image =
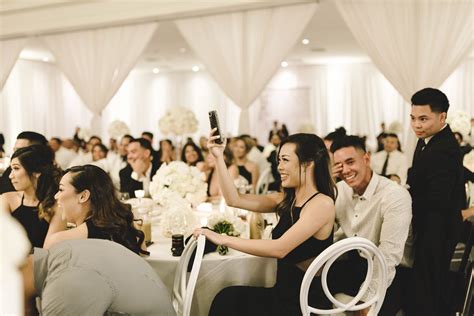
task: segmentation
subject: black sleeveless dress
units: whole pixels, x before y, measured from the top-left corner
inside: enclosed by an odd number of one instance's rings
[[[237,166],[238,168],[239,174],[247,180],[249,184],[252,184],[252,174],[244,167],[246,166]]]
[[[90,218],[85,221],[88,231],[87,239],[101,239],[114,241],[121,244],[125,247],[138,254],[142,253],[145,254],[149,254],[149,253],[141,250],[137,243],[136,237],[130,229],[126,235],[125,240],[121,242],[114,240],[112,236],[108,233],[104,231],[100,228],[94,225],[91,218]]]
[[[27,235],[32,247],[42,248],[49,228],[49,223],[44,219],[40,219],[38,213],[39,211],[38,206],[34,207],[24,205],[24,196],[22,196],[21,202],[20,206],[11,213],[13,217],[17,219],[26,231]]]
[[[311,237],[294,249],[282,259],[279,259],[277,263],[277,276],[275,285],[271,288],[254,287],[244,286],[234,286],[223,289],[214,299],[209,315],[253,315],[257,316],[270,315],[277,315],[286,316],[301,315],[301,311],[299,301],[299,295],[301,283],[305,273],[294,264],[316,257],[323,251],[333,243],[333,232],[327,239],[321,240]],[[272,234],[272,239],[278,239],[299,219],[301,211],[308,201],[318,194],[319,192],[310,197],[301,207],[294,207],[291,215],[289,210],[283,214],[280,219]],[[321,286],[320,277],[315,277],[310,288],[309,301],[311,306],[317,307],[325,309],[331,307],[330,303],[326,298]]]

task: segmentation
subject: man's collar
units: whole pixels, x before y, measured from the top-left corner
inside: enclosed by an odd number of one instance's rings
[[[429,137],[427,137],[424,139],[423,140],[425,143],[426,146],[432,138],[439,133],[448,126],[447,125],[445,122],[445,125],[435,134]]]
[[[380,179],[380,176],[376,174],[373,170],[371,170],[372,174],[370,181],[363,194],[360,196],[353,190],[352,189],[353,194],[352,195],[353,199],[357,199],[366,200],[370,200],[374,193]]]

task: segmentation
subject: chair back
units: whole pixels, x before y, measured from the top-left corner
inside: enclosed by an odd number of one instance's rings
[[[368,316],[373,316],[377,315],[382,305],[387,287],[387,269],[385,260],[378,248],[369,240],[361,237],[350,237],[337,242],[326,249],[311,263],[304,276],[300,291],[300,305],[303,315],[318,314],[330,314],[341,313],[347,311],[356,311],[371,306]],[[337,258],[350,250],[359,250],[360,254],[367,259],[368,267],[366,277],[357,295],[349,303],[343,303],[339,301],[330,293],[327,283],[327,275],[330,268]],[[334,304],[335,308],[328,310],[323,310],[309,306],[308,296],[311,282],[316,274],[322,268],[321,282],[323,290],[328,299]],[[360,300],[367,290],[372,280],[373,274],[374,264],[378,264],[378,278],[379,280],[376,294],[364,303],[357,304]]]
[[[260,175],[256,186],[256,194],[265,194],[268,192],[268,188],[270,183],[271,177],[271,170],[270,168],[266,168]]]
[[[192,300],[204,252],[205,244],[205,235],[200,235],[197,239],[193,238],[190,238],[182,254],[176,269],[172,296],[173,306],[178,316],[179,315],[186,316],[190,315]],[[193,252],[197,248],[189,278],[187,270],[188,265]]]

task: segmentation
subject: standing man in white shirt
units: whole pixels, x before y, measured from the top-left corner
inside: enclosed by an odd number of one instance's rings
[[[384,150],[378,152],[371,156],[371,164],[372,170],[378,174],[383,176],[387,176],[395,174],[401,179],[401,183],[404,184],[406,183],[407,172],[408,168],[406,156],[398,149],[398,145],[399,141],[397,135],[393,133],[386,133],[383,143]]]
[[[348,237],[357,236],[369,239],[377,246],[386,260],[388,271],[388,288],[382,308],[378,315],[395,315],[402,306],[402,280],[405,271],[399,265],[411,267],[411,254],[408,246],[404,254],[412,216],[411,199],[407,190],[394,182],[373,172],[370,166],[370,157],[366,150],[364,141],[356,136],[346,136],[335,140],[331,146],[331,151],[334,155],[334,162],[333,173],[343,180],[337,184],[338,194],[336,201],[336,222],[339,226],[334,236],[335,241]],[[335,262],[330,271],[328,283],[332,293],[344,293],[355,296],[366,275],[367,263],[356,251],[348,253],[348,258]],[[362,300],[365,301],[373,297],[376,291],[379,271],[375,270],[373,280]],[[366,315],[368,308],[360,314]]]

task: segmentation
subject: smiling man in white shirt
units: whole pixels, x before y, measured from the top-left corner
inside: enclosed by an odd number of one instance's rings
[[[384,303],[378,315],[395,315],[402,306],[402,284],[401,279],[403,272],[399,264],[410,268],[412,259],[409,246],[404,252],[412,218],[411,199],[408,191],[394,182],[373,172],[370,166],[370,157],[366,150],[363,140],[356,136],[346,136],[334,141],[331,147],[331,151],[334,155],[334,174],[342,179],[337,185],[338,191],[338,196],[336,200],[336,221],[338,228],[334,237],[335,241],[345,238],[355,236],[367,238],[377,245],[386,260],[388,271],[388,288]],[[345,293],[351,295],[357,294],[360,286],[365,278],[367,266],[366,260],[356,252],[351,252],[346,258],[335,263],[331,269],[328,283],[332,293]],[[362,300],[366,301],[375,295],[379,272],[375,270],[373,280]],[[369,311],[363,310],[362,315]]]

